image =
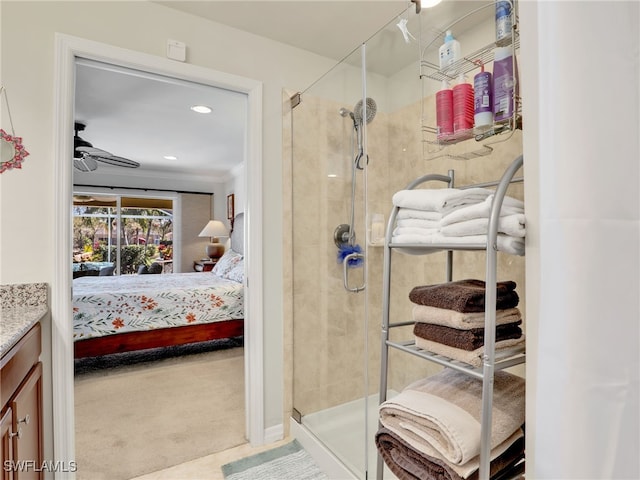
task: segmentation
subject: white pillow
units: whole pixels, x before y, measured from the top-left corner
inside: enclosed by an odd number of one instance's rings
[[[244,263],[242,258],[232,269],[225,274],[224,278],[241,283],[243,283],[244,275]]]
[[[225,278],[228,274],[238,263],[242,261],[243,257],[242,255],[236,252],[229,248],[223,255],[212,269],[212,273],[220,277]]]

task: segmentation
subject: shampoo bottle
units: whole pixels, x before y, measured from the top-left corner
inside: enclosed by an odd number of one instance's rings
[[[482,63],[480,73],[476,74],[474,78],[474,134],[483,133],[490,129],[493,125],[493,104],[492,100],[493,96],[492,73],[484,71],[484,66]]]
[[[446,71],[453,63],[461,58],[461,49],[460,44],[453,36],[451,30],[447,30],[446,33],[443,45],[439,49],[439,61],[440,69]]]
[[[513,114],[514,104],[514,91],[517,81],[514,72],[515,59],[513,57],[513,51],[511,47],[499,47],[495,49],[494,57],[493,76],[493,104],[494,122],[499,123],[509,122]]]
[[[447,135],[451,135],[453,132],[453,92],[446,80],[443,80],[441,90],[436,93],[436,110],[437,136],[438,140],[444,139]]]
[[[454,133],[457,133],[472,129],[474,125],[474,94],[473,87],[466,80],[465,75],[459,75],[458,82],[453,88],[453,127]],[[471,131],[468,135],[471,136]]]

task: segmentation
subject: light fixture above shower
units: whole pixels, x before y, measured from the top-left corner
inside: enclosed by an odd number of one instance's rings
[[[439,4],[443,0],[411,0],[411,2],[416,4],[416,13],[420,13],[422,7],[423,8],[431,8]]]

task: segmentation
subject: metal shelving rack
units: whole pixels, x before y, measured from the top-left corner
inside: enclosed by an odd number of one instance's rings
[[[387,400],[389,348],[393,348],[459,371],[483,381],[481,429],[481,443],[479,476],[480,480],[489,480],[491,432],[494,372],[526,362],[524,348],[515,348],[496,356],[495,347],[497,264],[497,230],[500,210],[509,185],[523,180],[514,176],[523,165],[523,156],[519,155],[508,167],[499,181],[456,188],[462,188],[496,186],[489,219],[487,240],[483,243],[467,245],[453,244],[398,244],[392,242],[392,235],[399,207],[393,208],[388,222],[384,245],[382,331],[381,352],[380,404]],[[447,281],[452,281],[452,269],[453,251],[486,251],[485,306],[485,351],[482,368],[475,367],[416,347],[414,341],[393,342],[389,339],[390,329],[414,324],[414,321],[390,322],[390,298],[392,253],[396,251],[414,254],[426,254],[447,251]],[[453,170],[447,175],[425,175],[411,182],[405,189],[413,189],[422,184],[431,181],[447,182],[449,188],[453,188]],[[377,480],[383,480],[383,458],[378,454]],[[512,472],[504,472],[503,475],[521,474],[524,468],[524,462],[519,462]]]

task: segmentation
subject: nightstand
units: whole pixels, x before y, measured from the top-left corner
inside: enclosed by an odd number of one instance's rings
[[[200,272],[206,272],[211,271],[217,262],[217,260],[195,260],[194,263],[193,267],[195,271]]]

